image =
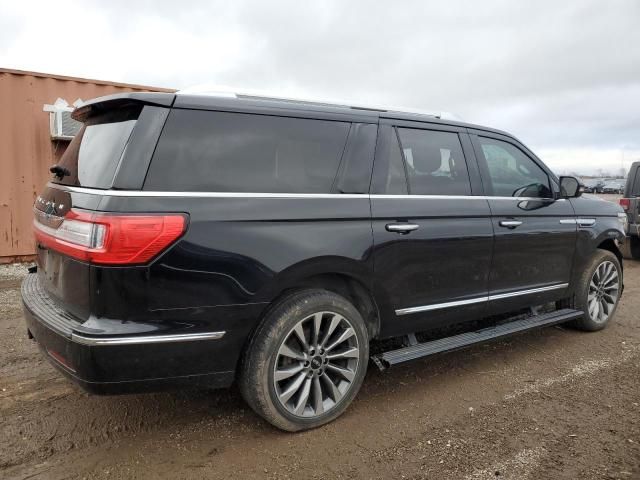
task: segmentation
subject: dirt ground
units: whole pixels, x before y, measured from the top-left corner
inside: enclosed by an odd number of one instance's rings
[[[549,328],[396,367],[382,373],[371,367],[360,394],[344,416],[326,427],[298,434],[285,434],[271,427],[246,408],[236,391],[194,391],[110,397],[88,396],[61,376],[43,359],[34,342],[26,338],[19,302],[19,283],[25,267],[2,267],[0,275],[0,479],[117,478],[226,479],[230,478],[465,479],[599,479],[603,478],[640,479],[640,262],[625,262],[626,289],[616,317],[605,331],[587,334],[560,327]]]

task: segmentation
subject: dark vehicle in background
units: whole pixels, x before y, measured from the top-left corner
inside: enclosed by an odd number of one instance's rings
[[[596,179],[587,179],[583,180],[584,190],[585,193],[602,193],[602,190],[604,183],[602,180]]]
[[[628,256],[636,260],[640,260],[640,171],[640,162],[634,162],[630,168],[625,187],[624,186],[623,197],[619,201],[627,216],[629,225],[628,230],[628,239],[626,243],[626,252]]]
[[[624,180],[611,180],[605,182],[602,188],[601,192],[607,194],[622,194],[624,191]]]
[[[75,111],[72,117],[84,123],[34,205],[34,229],[37,245],[37,270],[23,280],[22,295],[28,332],[54,366],[88,391],[101,394],[134,392],[186,386],[227,387],[236,380],[247,403],[274,426],[291,431],[315,427],[333,420],[347,408],[361,386],[370,359],[380,368],[535,328],[567,322],[582,330],[602,330],[614,315],[623,289],[620,247],[625,238],[625,217],[619,205],[581,195],[580,183],[573,177],[556,177],[527,147],[505,132],[426,115],[377,109],[245,96],[133,93],[95,99]],[[502,319],[474,332],[427,340],[419,333],[483,318]],[[369,354],[370,340],[391,338],[388,348]]]

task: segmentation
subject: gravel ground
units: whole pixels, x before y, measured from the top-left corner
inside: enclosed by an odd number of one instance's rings
[[[34,343],[26,338],[19,302],[19,281],[25,270],[23,266],[4,266],[0,270],[0,479],[117,478],[226,479],[230,478],[461,479],[566,479],[640,479],[640,262],[625,262],[626,289],[618,311],[610,326],[600,333],[583,333],[559,327],[549,328],[396,367],[382,373],[371,367],[359,396],[344,416],[321,429],[289,435],[271,428],[244,405],[235,389],[219,391],[193,391],[109,397],[88,396],[57,373],[41,356]]]

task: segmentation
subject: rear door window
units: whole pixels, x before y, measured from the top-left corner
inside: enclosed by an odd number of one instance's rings
[[[471,189],[468,171],[458,133],[404,128],[399,128],[398,132],[404,157],[410,194],[421,195],[471,195]]]
[[[88,118],[61,158],[59,165],[67,170],[69,174],[62,177],[53,177],[52,182],[66,185],[105,189],[111,187],[121,156],[133,130],[142,107],[136,107],[119,109],[93,116]]]
[[[350,122],[343,122],[247,114],[176,109],[171,112],[157,146],[144,185],[144,190],[277,193],[331,193],[345,147],[350,127]]]

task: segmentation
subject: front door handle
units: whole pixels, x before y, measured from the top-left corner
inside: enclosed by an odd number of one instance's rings
[[[394,223],[392,224],[387,224],[385,228],[387,231],[402,234],[407,234],[418,229],[420,225],[409,223]]]
[[[514,220],[503,220],[499,222],[499,225],[506,228],[513,229],[519,226],[523,223],[522,221]]]

